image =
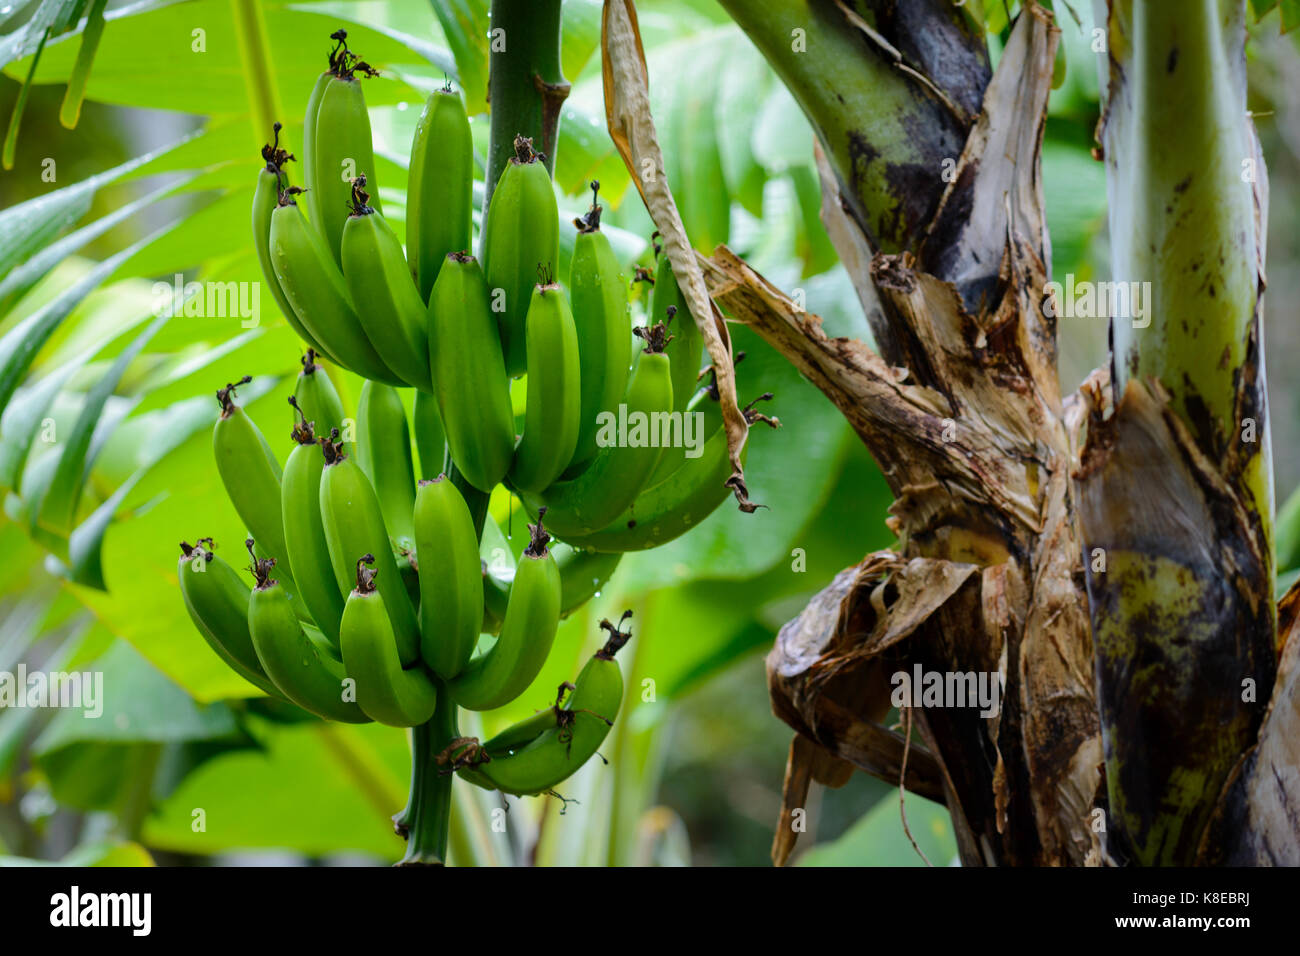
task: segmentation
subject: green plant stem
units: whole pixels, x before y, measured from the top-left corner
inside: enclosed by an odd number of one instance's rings
[[[850,211],[876,250],[893,253],[916,246],[945,186],[940,173],[944,159],[955,160],[962,153],[968,124],[913,76],[899,71],[886,51],[874,44],[833,3],[814,0],[719,0],[720,4],[766,58],[808,117],[842,186]],[[949,3],[937,9],[926,29],[931,35],[950,34],[953,52],[982,44],[982,39],[957,28],[964,14]],[[945,93],[959,102],[977,99],[988,74],[986,66],[963,78],[970,92],[948,83]],[[930,8],[931,3],[913,0],[910,6]]]
[[[442,773],[436,761],[437,756],[458,733],[456,718],[456,706],[442,681],[438,681],[438,701],[433,717],[426,723],[413,728],[412,749],[413,773],[407,824],[409,828],[406,854],[398,865],[424,865],[443,866],[446,862],[454,775]]]
[[[260,3],[256,0],[231,0],[233,18],[250,105],[251,118],[256,145],[260,148],[271,134],[273,125],[280,116],[280,103],[272,67],[265,23]],[[289,149],[289,140],[282,130],[280,145]]]
[[[561,107],[571,88],[563,75],[561,57],[561,0],[493,0],[491,7],[491,45],[489,87],[491,118],[484,209],[506,164],[514,154],[513,143],[517,134],[532,138],[535,149],[544,154],[546,169],[553,174]]]
[[[48,29],[43,35],[35,53],[27,77],[20,90],[11,114],[9,124],[0,155],[0,165],[6,170],[13,170],[16,159],[17,141],[22,119],[33,83],[33,80],[49,35]]]

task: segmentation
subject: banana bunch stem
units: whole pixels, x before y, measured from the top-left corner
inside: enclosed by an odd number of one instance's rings
[[[442,682],[438,680],[438,703],[433,716],[428,722],[412,728],[412,780],[410,797],[404,820],[399,822],[399,829],[405,824],[407,843],[406,852],[398,866],[445,865],[451,812],[453,776],[437,764],[437,756],[458,736],[457,707]]]
[[[562,104],[569,94],[570,86],[563,74],[560,50],[562,0],[493,0],[491,7],[492,40],[490,50],[489,99],[492,105],[486,184],[488,201],[506,165],[514,154],[514,140],[519,134],[532,139],[543,157],[548,174],[552,174]]]

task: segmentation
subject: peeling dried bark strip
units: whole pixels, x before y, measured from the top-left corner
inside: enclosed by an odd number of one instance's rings
[[[855,600],[870,605],[870,592],[878,582],[879,568],[895,566],[898,558],[888,559],[886,551],[840,573],[797,617],[783,627],[767,660],[769,687],[777,715],[805,736],[867,773],[896,784],[902,767],[903,737],[877,724],[890,711],[888,665],[882,661],[862,660],[858,666],[869,670],[865,680],[854,681],[848,699],[841,696],[850,685],[835,681],[853,647],[841,619],[852,612]],[[912,748],[904,784],[913,791],[934,800],[942,800],[940,773],[931,754]],[[817,678],[825,670],[829,675],[826,681]],[[885,564],[872,560],[883,557]]]
[[[1096,844],[1091,815],[1102,776],[1103,755],[1093,673],[1093,651],[1086,599],[1078,583],[1083,571],[1066,468],[1053,472],[1047,494],[1044,534],[1039,538],[1034,564],[1036,572],[1020,650],[1019,691],[1025,761],[1033,785],[1029,790],[1043,848],[1043,862],[1059,865],[1086,863]]]
[[[726,483],[731,488],[742,511],[752,512],[759,506],[749,501],[741,459],[749,425],[738,405],[731,343],[727,326],[710,299],[668,183],[650,105],[646,63],[632,0],[606,0],[602,19],[603,85],[608,130],[663,240],[663,244],[693,318],[702,333],[713,367],[719,392],[732,472]]]
[[[992,306],[1001,277],[999,273],[1010,235],[1018,233],[1032,246],[1040,262],[1051,262],[1050,247],[1043,211],[1044,201],[1039,158],[1059,31],[1048,12],[1031,1],[1015,24],[992,82],[986,88],[981,112],[969,136],[935,216],[923,236],[918,255],[926,270],[957,285],[967,309],[977,313],[983,300]],[[1023,320],[1034,321],[1030,312]]]

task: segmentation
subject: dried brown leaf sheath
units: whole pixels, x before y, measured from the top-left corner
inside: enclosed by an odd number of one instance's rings
[[[604,99],[609,133],[620,153],[663,240],[664,247],[694,319],[703,337],[716,374],[732,469],[728,482],[743,510],[752,511],[756,506],[749,502],[741,458],[749,427],[738,405],[730,336],[723,318],[712,304],[664,172],[665,167],[649,105],[648,75],[632,0],[611,0],[604,5],[602,33]]]

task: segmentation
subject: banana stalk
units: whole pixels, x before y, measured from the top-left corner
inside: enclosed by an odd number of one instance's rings
[[[491,12],[489,100],[492,105],[484,206],[485,210],[503,170],[513,154],[515,137],[521,135],[532,140],[543,157],[548,173],[553,173],[561,107],[571,88],[563,75],[560,51],[562,0],[492,0]]]
[[[1076,483],[1086,563],[1114,849],[1140,864],[1183,865],[1197,862],[1216,797],[1255,738],[1276,677],[1276,615],[1273,603],[1272,488],[1261,334],[1264,185],[1266,175],[1246,105],[1244,1],[1204,0],[1176,5],[1110,0],[1106,18],[1109,86],[1102,138],[1109,189],[1112,277],[1121,296],[1111,296],[1112,390],[1084,389],[1092,410]]]

